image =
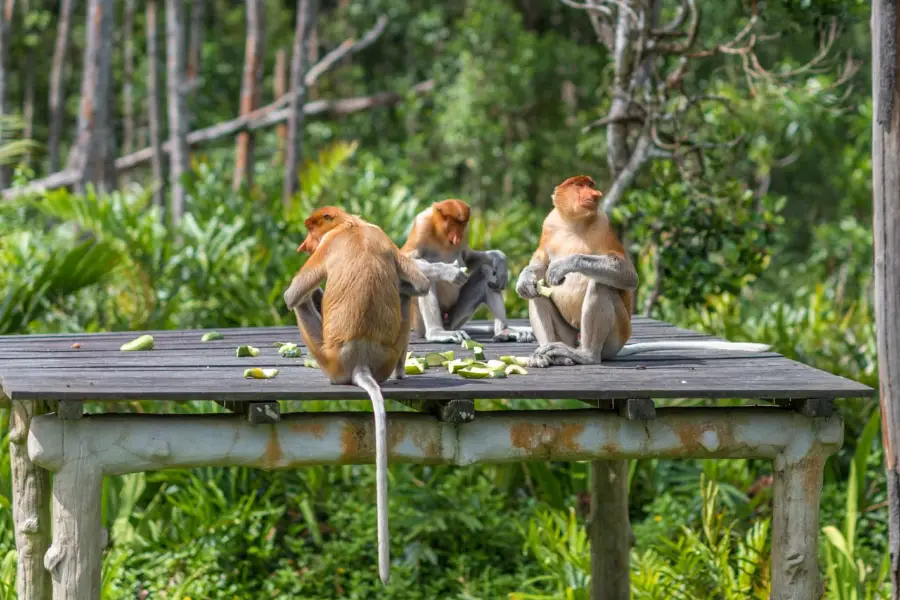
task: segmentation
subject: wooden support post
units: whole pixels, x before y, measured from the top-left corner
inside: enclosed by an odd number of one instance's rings
[[[875,307],[881,413],[889,507],[890,567],[893,600],[900,600],[900,352],[900,271],[900,108],[897,104],[900,82],[898,76],[898,18],[896,2],[892,0],[875,0],[872,4],[872,75],[874,115],[872,156]]]
[[[621,417],[631,420],[650,420],[656,418],[656,412],[655,405],[652,399],[643,398],[614,400],[614,408]]]
[[[43,560],[50,541],[50,473],[33,464],[28,454],[26,445],[32,417],[46,413],[46,404],[39,401],[13,401],[10,423],[9,446],[12,476],[13,515],[15,539],[18,556],[17,569],[17,591],[19,600],[49,600],[51,596],[51,585],[50,574],[44,569]]]
[[[829,399],[776,399],[775,404],[784,408],[790,409],[807,417],[826,418],[832,416],[834,413],[833,401]]]
[[[824,589],[818,570],[817,549],[819,530],[819,511],[825,456],[813,453],[796,460],[793,452],[787,451],[774,461],[774,502],[772,529],[772,552],[771,559],[772,579],[771,600],[792,600],[822,598]]]
[[[80,419],[83,415],[83,402],[79,401],[72,401],[66,400],[58,402],[57,415],[59,419],[69,420]]]
[[[248,404],[247,411],[248,421],[253,425],[273,424],[279,422],[281,417],[278,402],[252,402]]]
[[[588,527],[591,549],[591,600],[630,600],[629,556],[631,532],[628,513],[627,460],[596,460],[591,462],[591,509]]]
[[[44,565],[51,575],[53,583],[53,600],[96,600],[100,598],[102,555],[104,540],[101,515],[102,472],[85,447],[80,447],[87,442],[82,438],[64,450],[74,454],[59,471],[54,474],[52,510],[53,522],[53,542],[45,557]]]
[[[474,400],[468,399],[452,399],[448,400],[399,400],[400,403],[420,412],[434,415],[439,421],[453,424],[471,422],[475,417],[475,407]]]

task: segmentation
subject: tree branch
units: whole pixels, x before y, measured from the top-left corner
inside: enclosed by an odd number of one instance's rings
[[[289,110],[286,108],[261,114],[259,110],[249,115],[221,123],[190,133],[187,137],[188,145],[192,147],[207,143],[245,131],[251,131],[268,127],[283,122],[288,118]],[[396,92],[384,92],[370,96],[355,97],[336,100],[318,100],[304,104],[303,111],[306,116],[313,116],[326,113],[334,115],[346,115],[374,108],[389,106],[401,102],[406,95]],[[35,180],[26,186],[3,191],[3,198],[8,200],[25,195],[72,185],[78,178],[77,172],[66,170],[39,180]],[[148,147],[117,159],[115,164],[120,173],[136,168],[150,161],[153,156],[152,148]],[[432,80],[427,80],[412,87],[411,92],[415,94],[424,94],[431,91],[436,83]],[[161,147],[164,154],[171,150],[168,142]],[[249,119],[254,114],[255,118]]]

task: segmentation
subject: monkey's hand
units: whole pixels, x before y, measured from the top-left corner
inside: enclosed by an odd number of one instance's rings
[[[531,328],[508,327],[496,332],[493,337],[493,341],[498,342],[507,342],[530,343],[534,342],[536,339]]]
[[[499,250],[490,250],[488,253],[491,259],[494,278],[489,278],[488,286],[497,291],[502,291],[508,286],[508,269],[505,254]]]
[[[462,271],[459,267],[451,263],[432,263],[432,271],[436,279],[450,283],[454,285],[461,286],[468,280],[468,275]]]
[[[431,328],[426,330],[425,337],[427,342],[444,343],[462,343],[463,340],[470,339],[470,337],[465,331],[459,330],[445,330],[441,328]]]
[[[571,260],[568,257],[550,262],[545,277],[546,281],[549,286],[556,286],[560,285],[565,281],[566,275],[574,271],[575,270]]]
[[[540,266],[534,265],[528,265],[520,274],[516,286],[516,291],[518,295],[524,299],[528,300],[536,298],[540,296],[538,289],[537,283],[541,277],[538,270]]]

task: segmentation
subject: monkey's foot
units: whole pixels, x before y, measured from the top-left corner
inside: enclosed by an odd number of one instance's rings
[[[463,340],[470,339],[469,335],[465,331],[459,330],[430,329],[426,331],[425,337],[427,342],[444,343],[462,343]]]
[[[542,346],[537,349],[528,360],[528,367],[541,368],[546,368],[552,366],[572,366],[578,364],[589,364],[593,361],[582,353],[560,342],[553,342]]]
[[[405,370],[405,366],[406,365],[402,364],[395,368],[392,374],[392,378],[398,380],[403,379],[407,377]]]
[[[493,341],[498,342],[507,342],[530,343],[534,342],[536,338],[530,328],[524,328],[508,327],[494,334]]]

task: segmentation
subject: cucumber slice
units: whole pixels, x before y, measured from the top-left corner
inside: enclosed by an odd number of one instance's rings
[[[543,280],[538,281],[537,285],[538,291],[540,295],[545,297],[550,298],[552,294],[552,287],[548,286],[545,280],[541,279]]]
[[[262,368],[257,367],[253,368],[249,368],[244,371],[244,378],[265,379],[270,379],[276,376],[279,370],[275,368]]]
[[[506,365],[505,372],[508,375],[527,375],[528,371],[523,367],[516,364]]]
[[[319,367],[317,361],[313,358],[308,357],[304,359],[303,367],[312,368],[318,369]]]
[[[254,357],[258,356],[260,352],[259,349],[250,345],[240,345],[236,350],[236,357]]]
[[[473,359],[468,358],[466,359],[458,359],[452,360],[447,363],[447,367],[450,374],[454,374],[460,370],[469,366],[474,362]]]
[[[508,365],[517,365],[522,367],[526,367],[528,359],[527,357],[520,357],[509,355],[499,357],[501,361]]]
[[[414,359],[406,361],[405,366],[405,371],[407,375],[416,375],[425,373],[426,366],[423,362]]]
[[[443,362],[446,362],[446,357],[439,353],[430,353],[425,356],[424,360],[427,367],[434,367],[441,366]]]
[[[205,342],[224,339],[224,336],[218,332],[214,331],[205,333],[201,338],[201,342]]]
[[[458,374],[465,378],[473,379],[496,378],[504,378],[507,376],[505,371],[473,366],[470,366],[458,371]]]
[[[481,344],[475,340],[467,339],[462,341],[461,347],[465,349],[472,350],[479,347],[482,347],[482,344]]]
[[[135,339],[122,345],[119,351],[138,351],[151,350],[154,346],[154,339],[152,335],[142,335]]]
[[[284,343],[279,347],[278,351],[281,356],[287,358],[299,358],[302,354],[302,349],[297,344],[293,343]]]

